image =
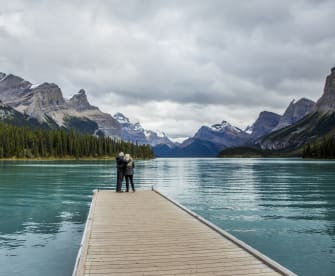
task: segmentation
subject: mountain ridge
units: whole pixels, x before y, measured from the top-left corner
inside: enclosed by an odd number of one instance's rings
[[[201,157],[214,157],[221,151],[225,149],[246,146],[253,146],[258,145],[259,139],[272,133],[276,128],[281,129],[283,124],[289,125],[293,124],[308,115],[313,110],[315,103],[309,99],[301,98],[296,102],[293,100],[288,106],[282,116],[281,115],[268,111],[264,111],[260,112],[258,117],[252,125],[243,130],[230,124],[224,120],[220,123],[215,124],[208,126],[201,126],[192,137],[188,138],[182,144],[177,144],[172,148],[163,147],[161,145],[154,147],[154,151],[157,156],[164,157],[194,156]]]
[[[144,129],[139,122],[132,123],[124,114],[118,112],[113,115],[113,119],[117,120],[122,127],[121,134],[121,139],[123,140],[141,144],[150,144],[151,146],[155,146],[161,144],[165,144],[172,148],[174,144],[168,137],[164,132],[161,132]]]
[[[61,127],[66,128],[72,128],[80,132],[98,135],[109,136],[116,139],[121,139],[141,144],[145,144],[156,145],[160,143],[165,143],[171,146],[175,144],[168,138],[166,134],[161,135],[160,133],[150,130],[144,130],[140,124],[138,123],[125,126],[116,119],[110,114],[102,112],[99,108],[90,104],[87,98],[86,91],[81,89],[69,99],[64,99],[61,88],[57,84],[45,82],[38,85],[34,85],[28,81],[18,76],[11,74],[0,73],[0,99],[3,103],[19,112],[22,116],[15,113],[17,117],[27,118],[28,117],[37,121],[37,125],[39,124],[45,127],[49,125],[49,128]],[[133,127],[132,131],[129,127]]]
[[[141,144],[151,144],[157,156],[214,156],[223,149],[245,146],[258,146],[265,150],[279,150],[299,147],[315,138],[334,133],[333,129],[335,124],[335,66],[326,79],[323,94],[316,103],[306,98],[291,101],[282,116],[271,111],[262,111],[252,125],[243,130],[225,121],[207,126],[201,126],[193,136],[180,143],[173,143],[166,134],[162,132],[144,129],[139,122],[132,123],[123,113],[108,114],[103,112],[97,107],[90,104],[87,98],[86,91],[81,89],[69,99],[64,99],[61,89],[56,84],[44,82],[38,85],[34,85],[20,77],[10,74],[0,73],[0,98],[3,102],[0,106],[2,120],[8,120],[12,118],[20,118],[26,121],[32,120],[34,125],[39,124],[49,128],[57,127],[72,128],[86,133],[109,136],[114,138]]]
[[[297,149],[306,143],[329,135],[332,136],[335,134],[335,68],[331,68],[331,72],[326,78],[325,87],[324,85],[323,93],[311,110],[307,115],[293,124],[275,131],[259,139],[256,143],[258,145],[263,149],[268,150],[281,150],[287,148]]]

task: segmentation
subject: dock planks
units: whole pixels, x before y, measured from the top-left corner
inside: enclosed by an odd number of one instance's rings
[[[295,275],[237,239],[198,217],[183,207],[154,191],[138,191],[134,193],[119,193],[105,190],[95,192],[93,198],[81,246],[73,275],[77,276],[108,275],[156,275],[262,275],[266,276],[275,275]]]

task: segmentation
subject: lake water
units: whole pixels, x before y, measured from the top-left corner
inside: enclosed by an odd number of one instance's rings
[[[153,184],[161,191],[290,269],[300,275],[335,275],[335,161],[306,161],[297,159],[212,159],[159,159],[136,162],[136,170],[135,185],[139,188],[150,188]],[[106,189],[115,187],[115,162],[111,161],[0,161],[0,275],[71,275],[82,234],[93,190],[97,188]]]

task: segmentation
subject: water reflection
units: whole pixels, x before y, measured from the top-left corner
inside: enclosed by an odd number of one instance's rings
[[[148,189],[155,184],[160,190],[216,224],[220,226],[301,275],[332,275],[335,270],[335,185],[335,161],[306,161],[290,159],[160,159],[136,162],[135,186]],[[93,188],[109,189],[115,187],[115,162],[111,161],[13,162],[0,162],[0,275],[70,275],[72,270],[87,214]]]
[[[332,275],[335,270],[333,263],[335,258],[334,250],[335,199],[334,195],[335,165],[334,161],[314,161],[271,159],[230,159],[226,160],[208,159],[188,159],[181,172],[176,173],[175,164],[164,165],[165,173],[170,176],[159,183],[160,189],[191,209],[217,224],[281,263],[302,275]],[[183,183],[179,184],[180,173],[187,175],[182,177]],[[320,263],[324,265],[320,273]]]

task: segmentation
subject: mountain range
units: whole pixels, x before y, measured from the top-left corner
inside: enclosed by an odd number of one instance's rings
[[[263,150],[266,155],[271,155],[271,151],[297,154],[301,151],[304,144],[320,140],[327,136],[335,136],[335,66],[327,77],[322,95],[316,103],[306,98],[299,99],[298,101],[293,100],[288,106],[282,116],[269,111],[262,111],[254,123],[243,130],[237,128],[224,121],[220,124],[216,124],[209,127],[204,126],[199,129],[193,137],[188,139],[183,143],[173,148],[167,148],[161,145],[153,148],[157,156],[217,156],[218,152],[230,148],[240,148],[240,150],[236,150],[239,154],[245,151],[252,152],[250,149],[255,149],[258,154],[262,152],[258,150]]]
[[[293,124],[280,129],[276,129],[269,134],[262,137],[255,142],[262,150],[294,150],[302,147],[305,143],[314,141],[327,136],[334,136],[335,132],[335,67],[331,69],[331,73],[327,76],[322,96],[319,99],[315,105],[308,111],[304,117]]]
[[[293,125],[311,112],[315,108],[315,104],[313,101],[303,98],[296,102],[292,101],[282,115],[267,111],[262,111],[254,123],[243,130],[233,126],[226,121],[210,126],[203,126],[196,132],[194,136],[188,139],[181,144],[173,147],[167,147],[164,145],[159,145],[154,147],[155,155],[162,157],[166,156],[170,157],[177,156],[208,157],[215,156],[222,150],[226,148],[232,148],[244,146],[255,147],[261,137],[264,137],[274,131]]]
[[[243,130],[225,121],[209,126],[201,126],[195,134],[181,143],[173,143],[164,132],[148,130],[144,129],[139,122],[132,123],[123,113],[117,113],[113,116],[103,112],[97,107],[93,106],[88,102],[85,90],[82,89],[70,99],[64,99],[61,89],[54,83],[46,83],[35,85],[15,75],[0,73],[0,120],[18,125],[23,125],[35,128],[41,127],[46,128],[72,128],[84,133],[107,136],[140,144],[151,144],[157,157],[205,157],[216,156],[222,149],[241,147],[253,147],[265,150],[296,150],[307,142],[335,133],[335,68],[331,68],[331,74],[327,77],[322,97],[316,103],[303,97],[297,101],[293,100],[282,115],[267,111],[262,111],[254,123]]]
[[[123,114],[118,113],[113,116],[107,113],[102,112],[98,107],[91,105],[88,101],[85,90],[82,89],[69,99],[65,99],[60,88],[55,83],[43,83],[39,85],[34,85],[28,81],[20,77],[10,74],[0,73],[0,120],[17,125],[22,125],[37,128],[39,127],[52,129],[57,128],[74,129],[82,133],[86,133],[101,136],[109,136],[116,139],[120,139],[139,144],[149,144],[153,146],[162,143],[173,146],[173,142],[162,132],[158,132],[143,129],[140,123],[132,123]]]
[[[171,147],[175,145],[168,137],[164,132],[158,131],[147,130],[143,128],[139,122],[133,123],[123,114],[118,112],[112,117],[121,125],[121,139],[127,141],[140,144],[150,144],[151,146],[155,146],[161,144],[163,144]]]

